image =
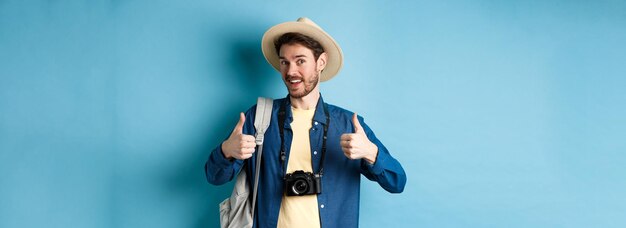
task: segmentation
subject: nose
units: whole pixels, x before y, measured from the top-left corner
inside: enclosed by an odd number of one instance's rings
[[[289,64],[287,67],[287,76],[297,76],[297,66],[294,64]]]

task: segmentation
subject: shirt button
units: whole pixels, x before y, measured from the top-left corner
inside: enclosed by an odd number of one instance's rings
[[[323,208],[325,207],[323,203],[320,207]]]
[[[317,155],[317,151],[314,151],[313,154],[316,155]]]
[[[316,121],[315,120],[314,125],[318,125],[318,122]]]

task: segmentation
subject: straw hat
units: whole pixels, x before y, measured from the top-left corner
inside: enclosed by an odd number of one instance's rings
[[[314,39],[320,43],[328,57],[326,66],[319,77],[321,82],[327,81],[334,77],[340,70],[343,64],[343,57],[342,50],[334,39],[321,28],[311,20],[305,17],[301,17],[296,22],[292,21],[279,24],[272,27],[266,31],[262,39],[262,51],[266,59],[276,70],[280,69],[278,53],[276,51],[274,43],[279,37],[286,33],[292,32],[301,33]]]

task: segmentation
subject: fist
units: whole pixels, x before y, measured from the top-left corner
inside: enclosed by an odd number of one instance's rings
[[[255,141],[255,137],[251,135],[247,135],[243,134],[243,127],[245,120],[245,115],[241,112],[239,121],[236,125],[228,139],[222,143],[222,151],[224,155],[227,159],[235,158],[241,160],[245,159],[250,158],[255,151],[256,144]]]
[[[378,147],[367,138],[365,131],[358,121],[357,114],[355,113],[352,120],[354,125],[355,131],[354,133],[347,133],[342,135],[341,138],[340,144],[345,156],[350,159],[364,159],[372,165],[376,160],[378,151]]]

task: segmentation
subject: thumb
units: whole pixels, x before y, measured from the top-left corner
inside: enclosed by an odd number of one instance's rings
[[[239,120],[234,129],[231,135],[240,134],[242,134],[244,122],[245,122],[245,115],[241,111]]]
[[[352,119],[355,130],[355,133],[363,133],[364,131],[364,130],[359,121],[356,113],[355,112]]]

